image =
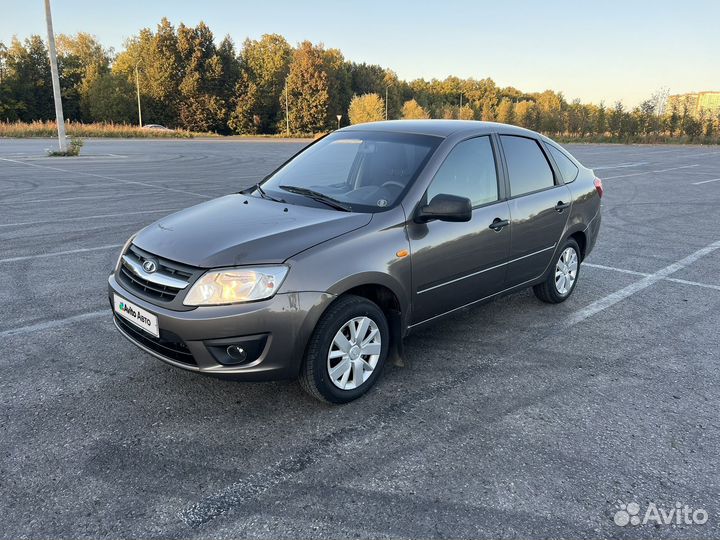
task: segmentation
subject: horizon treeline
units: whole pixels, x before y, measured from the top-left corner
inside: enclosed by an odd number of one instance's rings
[[[238,49],[229,36],[216,43],[211,30],[202,21],[196,26],[173,25],[164,17],[154,30],[145,28],[128,40],[120,53],[104,47],[92,34],[58,35],[56,39],[65,118],[71,121],[139,124],[135,84],[139,85],[143,124],[153,123],[196,132],[213,132],[221,134],[284,134],[312,134],[333,130],[339,125],[384,119],[417,118],[474,119],[514,124],[563,139],[659,142],[669,140],[717,142],[720,129],[720,115],[693,115],[686,104],[675,105],[659,115],[660,98],[655,95],[629,111],[620,101],[610,106],[566,100],[561,92],[550,90],[528,93],[512,87],[499,87],[491,78],[473,79],[450,77],[443,79],[402,81],[390,68],[346,60],[340,50],[304,41],[293,47],[279,34],[265,34],[258,40],[246,39]],[[34,35],[22,41],[14,37],[9,44],[0,43],[0,121],[25,122],[55,120],[47,47],[41,36]]]

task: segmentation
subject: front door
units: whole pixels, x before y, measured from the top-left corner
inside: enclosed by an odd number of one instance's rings
[[[517,136],[502,135],[500,138],[508,171],[510,191],[509,205],[511,220],[511,243],[507,271],[506,286],[511,287],[541,277],[551,260],[563,233],[570,211],[572,200],[570,190],[556,180],[552,169],[541,147],[535,139]]]
[[[510,218],[508,202],[500,200],[497,169],[491,140],[488,135],[463,141],[454,147],[439,169],[427,191],[426,198],[428,202],[437,194],[450,194],[469,198],[474,206],[471,221],[461,223],[437,221],[425,223],[409,222],[408,229],[412,258],[413,305],[411,324],[417,324],[502,290],[504,285],[507,259],[510,246],[509,222]]]

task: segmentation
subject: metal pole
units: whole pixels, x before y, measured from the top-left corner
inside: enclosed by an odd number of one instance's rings
[[[140,92],[139,85],[138,66],[136,63],[135,68],[136,88],[137,96],[137,100],[139,120],[139,125],[142,129],[143,124],[142,120],[141,105]]]
[[[286,81],[285,89],[286,103],[286,135],[289,136],[290,134],[289,111],[289,103],[288,88],[287,79]]]
[[[389,86],[386,86],[385,99],[385,120],[388,120],[388,92]]]
[[[66,152],[68,147],[65,132],[64,118],[63,113],[57,61],[57,55],[54,36],[50,4],[50,0],[45,0],[46,21],[48,36],[48,46],[50,61],[52,83],[59,143],[59,148],[61,152]]]

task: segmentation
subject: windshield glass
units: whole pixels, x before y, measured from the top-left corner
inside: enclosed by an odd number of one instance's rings
[[[333,207],[342,210],[343,206],[357,212],[376,212],[386,210],[394,205],[414,180],[441,139],[432,136],[396,133],[352,131],[333,133],[314,144],[283,166],[262,184],[262,189],[272,197],[293,203],[316,206]],[[256,188],[251,194],[261,196]]]

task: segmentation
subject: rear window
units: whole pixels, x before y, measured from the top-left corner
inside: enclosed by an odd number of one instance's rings
[[[579,172],[578,168],[563,151],[551,144],[546,144],[547,147],[555,162],[560,170],[563,179],[565,183],[569,183],[575,180]]]
[[[500,136],[508,168],[511,196],[517,196],[554,186],[554,177],[550,166],[537,141],[530,138],[516,136],[502,135]]]

